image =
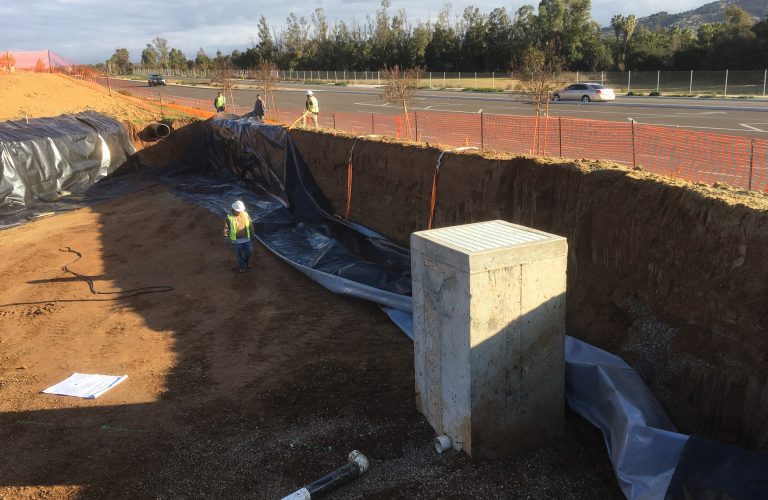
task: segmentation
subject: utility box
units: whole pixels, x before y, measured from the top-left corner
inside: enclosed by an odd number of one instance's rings
[[[424,414],[437,433],[450,436],[454,449],[462,449],[474,458],[495,458],[519,450],[537,446],[562,434],[564,422],[564,352],[567,243],[565,238],[502,221],[492,221],[418,232],[411,234],[416,399],[418,410]]]

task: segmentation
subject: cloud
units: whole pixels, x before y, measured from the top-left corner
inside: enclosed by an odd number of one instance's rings
[[[4,27],[0,31],[0,50],[51,50],[77,61],[91,63],[105,60],[119,47],[128,48],[134,61],[138,61],[142,48],[157,35],[167,39],[171,47],[181,48],[189,58],[202,46],[211,55],[219,49],[226,53],[236,48],[245,49],[256,35],[259,17],[264,14],[272,26],[281,27],[291,11],[309,20],[315,7],[323,7],[330,22],[338,19],[363,21],[380,9],[380,2],[360,0],[321,0],[310,5],[293,0],[285,2],[255,2],[251,0],[221,0],[214,2],[199,0],[137,0],[116,2],[100,0],[30,0],[4,3],[0,7],[0,18]],[[630,3],[617,3],[612,0],[592,0],[592,15],[601,25],[607,25],[614,14],[635,14],[640,17],[665,9],[676,13],[705,3],[700,0],[679,0],[671,10],[668,0],[641,0]],[[444,4],[444,0],[428,0],[420,2],[391,0],[390,13],[405,9],[410,20],[434,19]],[[459,16],[466,6],[473,5],[486,13],[499,6],[498,0],[454,1],[452,12]],[[538,3],[516,0],[505,6],[510,13],[527,3]]]

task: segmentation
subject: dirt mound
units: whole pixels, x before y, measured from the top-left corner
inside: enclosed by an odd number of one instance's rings
[[[13,75],[0,75],[0,101],[3,105],[0,109],[0,120],[22,120],[26,118],[48,117],[91,110],[107,114],[119,120],[140,124],[157,119],[156,114],[136,106],[121,99],[97,92],[74,81],[55,74],[39,73],[18,73]]]

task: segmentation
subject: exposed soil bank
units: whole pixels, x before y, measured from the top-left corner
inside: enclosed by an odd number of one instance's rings
[[[625,357],[644,377],[683,432],[705,435],[759,449],[768,449],[768,197],[725,188],[702,187],[593,162],[549,161],[500,154],[452,153],[444,155],[438,186],[434,228],[499,218],[568,237],[570,250],[568,288],[568,333]],[[427,227],[433,172],[441,149],[361,139],[354,148],[351,218],[379,230],[400,243],[407,244],[410,233]],[[347,162],[355,137],[296,129],[292,134],[307,163],[337,213],[344,214],[347,187]]]

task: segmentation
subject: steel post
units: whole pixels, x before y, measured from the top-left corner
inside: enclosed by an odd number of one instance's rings
[[[693,70],[691,70],[690,73],[689,90],[689,95],[692,95],[692,91],[693,75]]]
[[[636,140],[635,121],[631,119],[632,148],[632,162],[633,168],[637,168],[637,147]]]
[[[480,148],[484,150],[484,115],[482,111],[478,114],[480,114]]]
[[[754,137],[751,141],[750,156],[749,174],[748,183],[748,190],[752,191],[752,184],[754,164],[755,141]]]

